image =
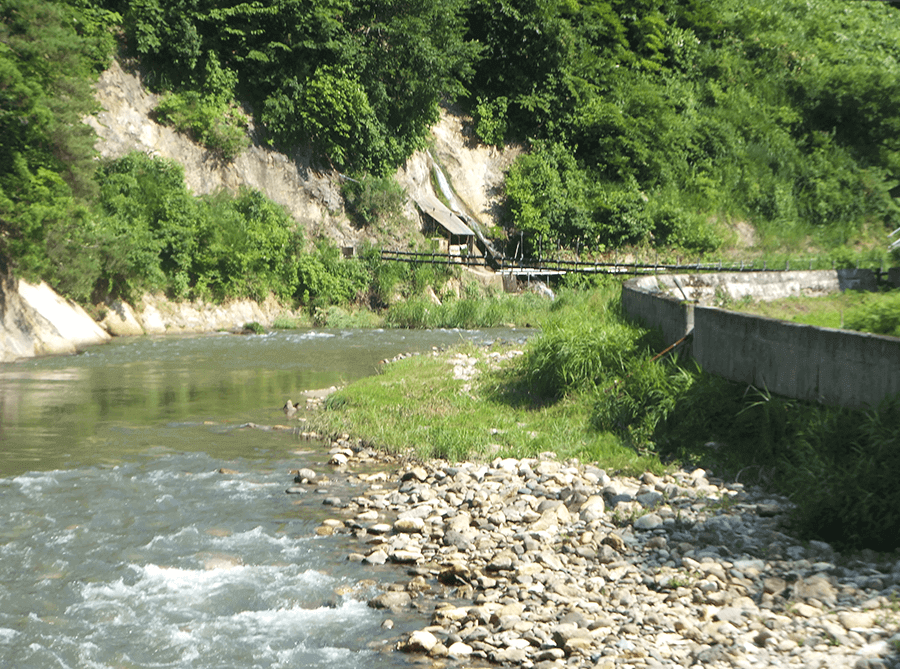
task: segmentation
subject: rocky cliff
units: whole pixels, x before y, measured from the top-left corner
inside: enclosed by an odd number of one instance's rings
[[[284,206],[296,220],[306,228],[310,236],[327,235],[340,244],[350,243],[359,236],[344,214],[338,176],[335,172],[321,173],[311,168],[308,155],[299,154],[291,158],[255,142],[230,163],[220,160],[212,153],[183,135],[152,120],[151,114],[159,98],[145,89],[137,73],[123,69],[117,60],[102,74],[96,87],[96,96],[103,110],[86,120],[98,135],[97,149],[103,158],[119,158],[134,150],[173,160],[184,167],[186,183],[191,191],[199,195],[212,193],[222,189],[235,190],[242,186],[249,186],[262,192],[270,199]]]
[[[87,346],[107,342],[111,337],[81,307],[59,296],[44,283],[33,285],[5,274],[0,277],[0,362],[12,361],[20,358],[44,355],[73,353]]]
[[[363,229],[353,226],[345,214],[340,189],[341,175],[333,170],[318,171],[312,167],[308,153],[286,156],[256,141],[231,162],[225,162],[173,129],[156,123],[150,116],[159,98],[145,89],[136,71],[127,71],[115,60],[111,67],[101,75],[95,91],[103,110],[86,120],[98,135],[97,149],[103,158],[117,158],[136,150],[173,160],[184,167],[187,186],[196,194],[208,194],[223,189],[234,190],[247,185],[262,192],[270,199],[284,206],[306,230],[308,238],[327,236],[339,245],[355,245],[363,241],[390,244],[391,239],[384,231]],[[520,150],[516,147],[502,150],[478,144],[468,120],[462,115],[445,108],[435,128],[430,150],[417,152],[395,175],[411,196],[424,189],[431,189],[430,172],[435,161],[443,167],[458,197],[468,208],[468,213],[485,226],[493,225],[498,217],[505,172]],[[408,234],[417,234],[420,228],[419,216],[410,198],[406,213],[410,223]]]

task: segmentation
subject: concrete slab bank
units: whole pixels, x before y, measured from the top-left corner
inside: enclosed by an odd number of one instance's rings
[[[864,270],[835,270],[831,271],[793,272],[725,273],[712,275],[674,275],[635,278],[626,282],[622,292],[623,307],[629,316],[648,327],[660,329],[667,343],[673,343],[688,333],[693,333],[691,354],[706,371],[731,380],[751,384],[781,395],[838,406],[859,407],[875,406],[886,397],[900,393],[900,339],[850,331],[796,324],[707,306],[716,295],[739,299],[748,295],[756,299],[776,299],[789,295],[816,295],[852,288],[875,287],[874,275]]]

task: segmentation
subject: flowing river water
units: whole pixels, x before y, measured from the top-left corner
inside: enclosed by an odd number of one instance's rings
[[[324,468],[326,445],[301,441],[292,432],[249,429],[241,425],[286,423],[280,407],[305,390],[329,387],[375,373],[380,359],[469,341],[516,340],[526,336],[520,331],[358,331],[288,331],[259,336],[212,335],[118,340],[71,357],[45,358],[0,365],[0,666],[20,669],[161,667],[227,669],[283,667],[373,668],[406,666],[406,657],[383,651],[393,637],[424,622],[393,614],[394,630],[381,629],[387,614],[368,608],[365,601],[377,592],[362,580],[396,581],[393,567],[363,567],[345,560],[350,545],[341,537],[316,537],[314,529],[327,514],[320,501],[285,495],[292,467]]]

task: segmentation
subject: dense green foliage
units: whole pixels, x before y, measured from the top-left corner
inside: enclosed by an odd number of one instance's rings
[[[385,176],[379,177],[366,174],[357,179],[344,179],[341,188],[347,210],[360,227],[374,226],[385,223],[390,219],[400,216],[407,195],[404,188],[391,176]]]
[[[130,294],[142,290],[163,290],[177,297],[212,297],[218,299],[247,296],[263,299],[270,291],[283,299],[290,299],[298,285],[297,253],[303,245],[293,222],[284,210],[267,200],[257,191],[245,190],[235,197],[222,195],[205,198],[195,198],[185,188],[183,170],[174,163],[134,153],[103,168],[100,200],[104,215],[101,222],[114,242],[116,257],[106,264],[105,287],[112,294]]]
[[[96,106],[89,86],[97,68],[105,66],[111,42],[107,31],[117,16],[85,5],[80,8],[39,0],[4,0],[0,5],[0,259],[8,261],[23,275],[63,282],[71,272],[71,263],[83,238],[91,236],[89,217],[82,204],[97,194],[93,175],[93,131],[80,120]]]
[[[770,243],[799,240],[807,235],[826,247],[857,238],[869,224],[879,232],[900,222],[896,201],[900,147],[900,13],[883,3],[828,0],[726,0],[712,4],[695,0],[589,0],[581,2],[536,2],[532,0],[473,0],[469,14],[470,34],[485,47],[471,87],[478,132],[485,141],[532,138],[533,151],[514,166],[507,186],[514,225],[527,233],[533,250],[541,241],[602,247],[647,241],[704,253],[723,241],[715,220],[747,219],[762,230]]]
[[[900,337],[900,291],[894,290],[887,294],[878,297],[848,311],[845,318],[845,326],[850,329],[865,332]]]
[[[287,149],[310,142],[322,157],[362,178],[346,182],[347,207],[360,226],[381,226],[398,211],[399,190],[383,176],[424,143],[441,101],[463,96],[483,141],[527,140],[531,149],[512,166],[507,183],[510,225],[524,232],[530,252],[563,244],[590,250],[650,242],[699,254],[718,248],[727,238],[726,221],[740,219],[754,223],[767,245],[839,247],[900,224],[895,197],[900,166],[900,13],[881,3],[840,0],[727,0],[713,4],[690,0],[585,0],[578,2],[520,0],[396,3],[385,0],[282,0],[267,4],[229,0],[51,1],[3,0],[0,12],[0,251],[23,275],[45,278],[69,294],[87,297],[99,272],[114,285],[121,283],[120,233],[98,213],[91,130],[79,120],[94,107],[89,86],[97,71],[107,64],[119,37],[126,53],[138,57],[150,83],[166,93],[156,111],[158,118],[188,133],[228,161],[247,145],[250,113],[259,136]],[[177,295],[208,283],[213,295],[236,290],[213,277],[206,282],[182,267],[173,288]],[[315,266],[305,279],[316,289]]]
[[[107,3],[122,13],[129,47],[151,71],[159,89],[195,92],[199,107],[214,106],[224,98],[244,101],[273,143],[285,147],[311,142],[339,168],[381,173],[403,161],[416,148],[420,147],[437,116],[437,106],[444,96],[459,95],[478,46],[464,39],[465,26],[460,17],[461,0],[398,3],[387,0],[281,0],[270,3],[200,0],[142,0],[138,2]]]
[[[171,93],[164,96],[154,111],[157,119],[161,122],[170,124],[178,130],[189,135],[197,142],[204,145],[217,152],[224,160],[232,160],[251,144],[246,131],[249,119],[227,98],[214,96],[205,96],[193,91],[185,91],[181,93]]]

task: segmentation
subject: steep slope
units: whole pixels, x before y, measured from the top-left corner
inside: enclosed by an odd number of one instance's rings
[[[196,195],[207,194],[223,189],[236,190],[242,186],[258,189],[270,199],[284,206],[306,230],[308,238],[326,236],[337,244],[355,246],[364,240],[390,247],[400,239],[414,237],[420,232],[421,220],[410,197],[405,213],[410,227],[400,233],[356,228],[345,214],[340,188],[341,176],[333,170],[317,171],[310,166],[310,155],[302,153],[289,157],[257,142],[230,163],[220,160],[208,150],[168,127],[156,123],[150,116],[159,98],[145,89],[137,72],[125,69],[115,60],[98,82],[95,92],[103,110],[87,120],[99,136],[97,148],[103,158],[118,158],[132,151],[140,151],[173,160],[183,166],[187,185]],[[518,147],[500,151],[477,143],[465,117],[444,108],[429,151],[418,151],[395,175],[411,196],[423,189],[432,189],[430,173],[434,159],[443,167],[457,195],[469,210],[469,214],[486,227],[497,224],[505,172],[519,151]]]
[[[309,236],[326,235],[339,244],[352,243],[359,238],[359,231],[353,229],[344,213],[338,178],[335,173],[319,173],[310,167],[308,156],[300,155],[291,158],[258,143],[254,144],[230,163],[219,160],[212,153],[183,135],[152,120],[150,114],[159,98],[144,88],[137,73],[124,70],[115,60],[111,67],[103,73],[96,87],[96,96],[104,110],[87,120],[99,137],[97,148],[103,158],[118,158],[132,151],[140,151],[173,160],[183,166],[187,185],[196,195],[207,194],[223,189],[236,190],[244,185],[260,190],[270,199],[286,207],[292,216],[306,228]]]

